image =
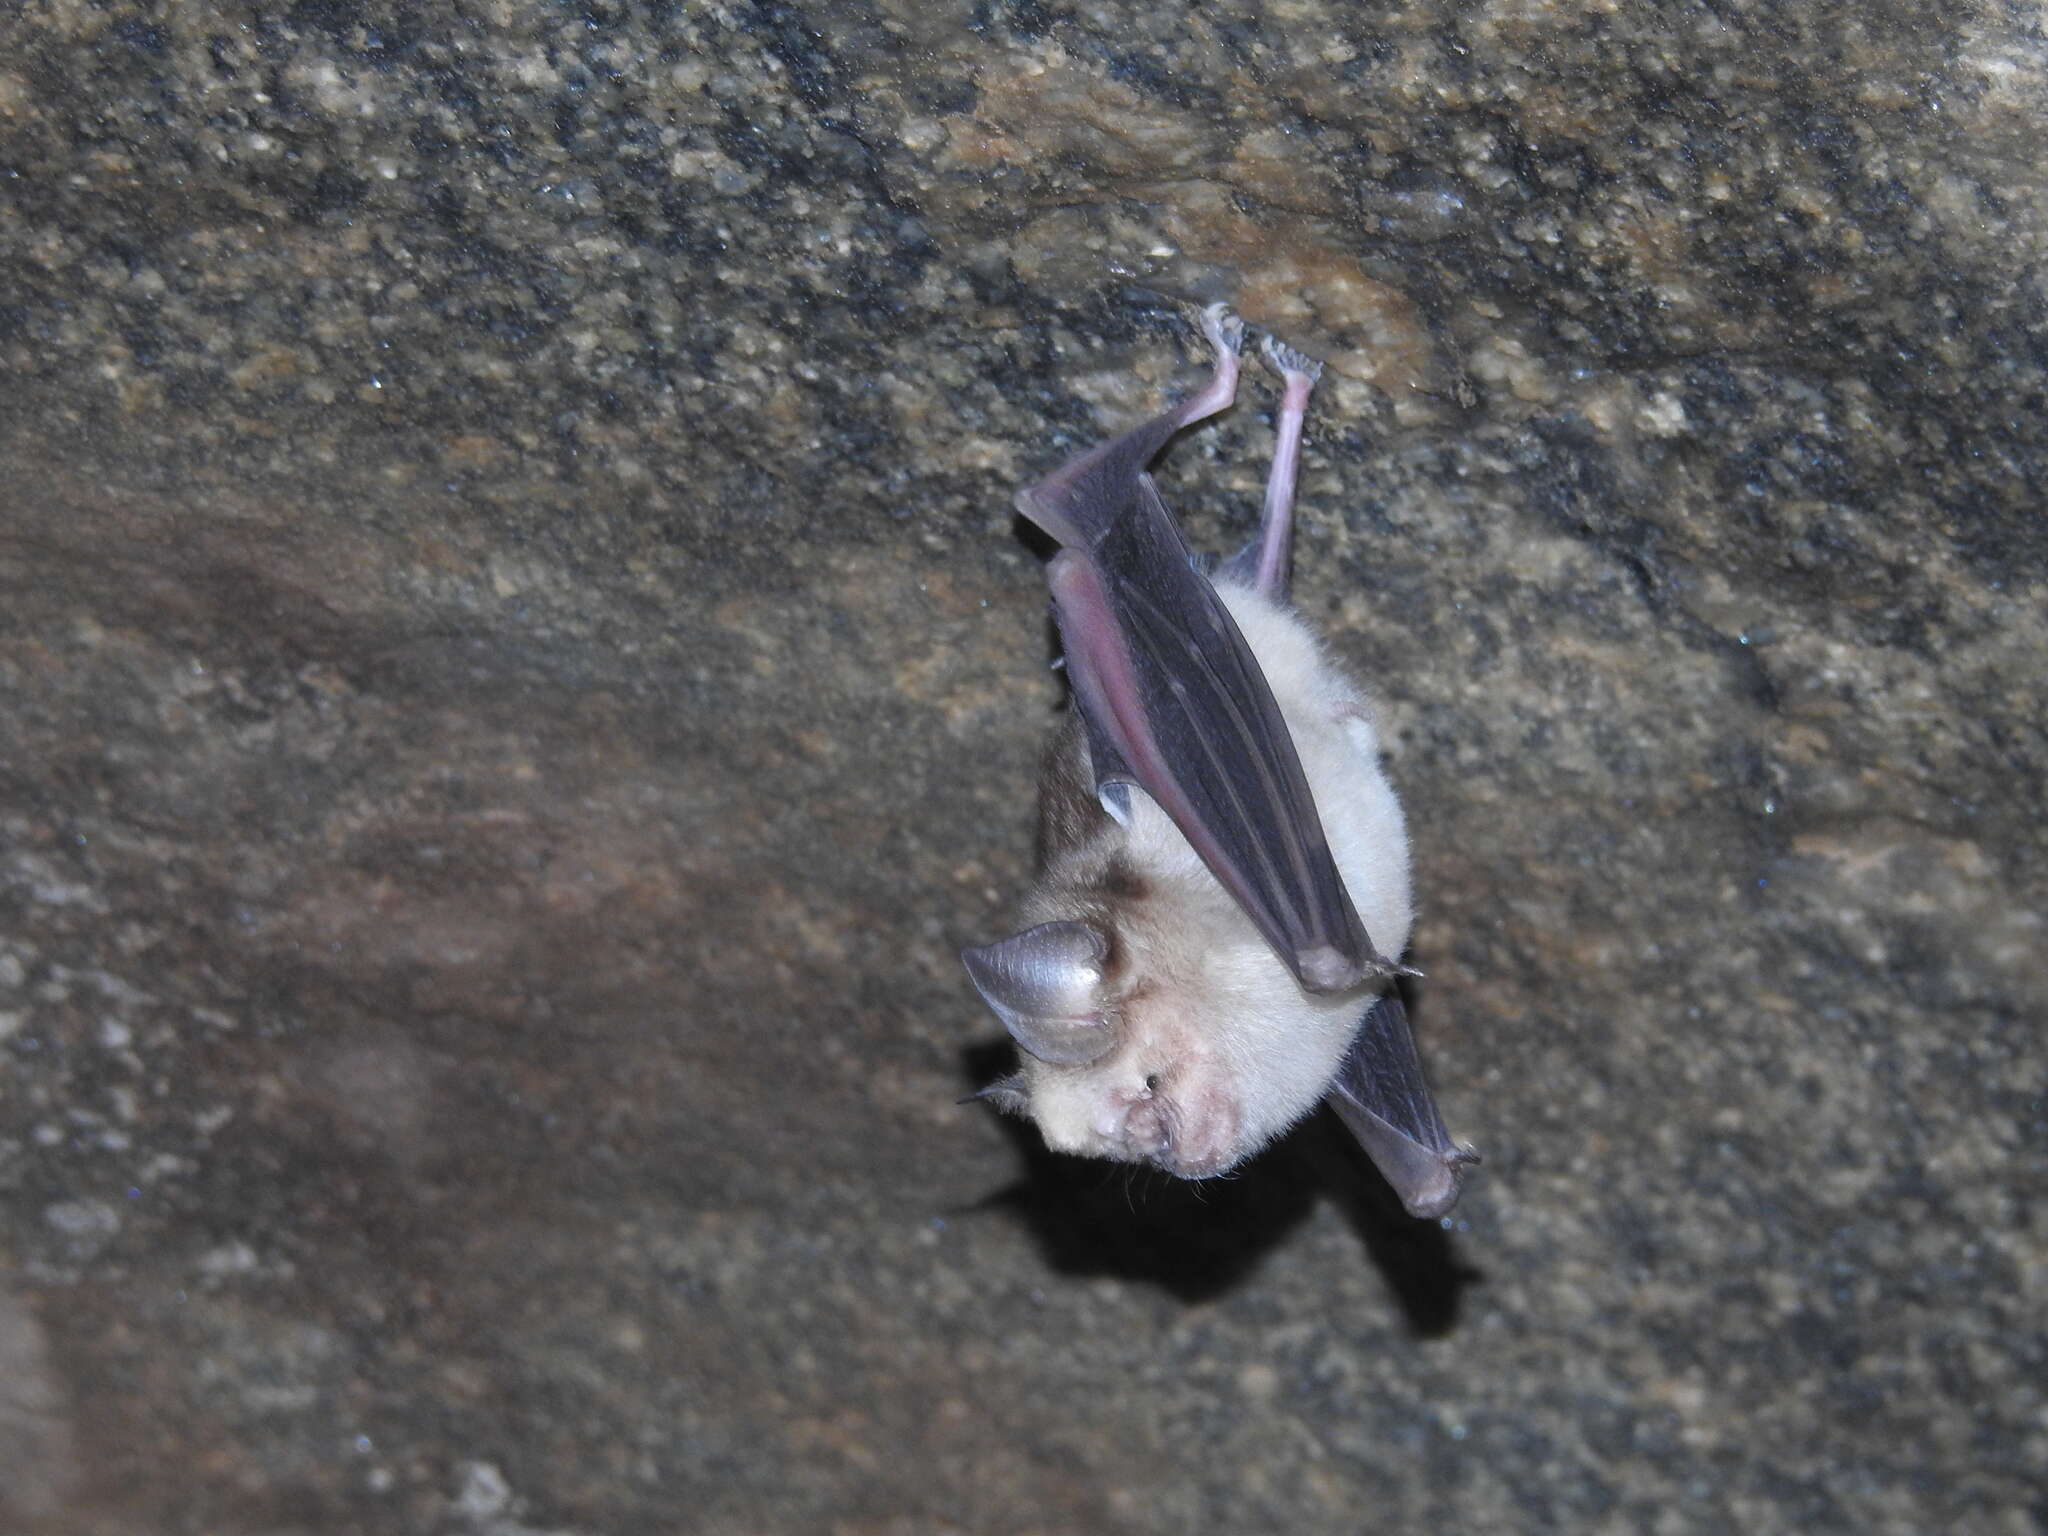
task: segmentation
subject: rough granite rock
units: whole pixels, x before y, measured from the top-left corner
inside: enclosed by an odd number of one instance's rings
[[[2048,1069],[2047,796],[2048,38],[2026,8],[1840,0],[972,4],[23,0],[0,14],[0,1529],[19,1533],[1579,1531],[2024,1532],[2048,1525]],[[1015,488],[1194,376],[1183,303],[1221,296],[1331,362],[1308,443],[1299,599],[1376,686],[1419,849],[1418,1032],[1450,1124],[1488,1158],[1446,1227],[1406,1222],[1332,1125],[1316,1119],[1234,1181],[1195,1188],[1048,1157],[1025,1131],[953,1104],[1002,1058],[953,952],[998,932],[1028,872],[1033,761],[1056,704],[1038,571],[1008,512]],[[1201,546],[1228,548],[1251,526],[1272,400],[1261,391],[1170,459],[1165,483]]]

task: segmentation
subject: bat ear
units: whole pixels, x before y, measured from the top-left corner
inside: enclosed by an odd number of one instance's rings
[[[1084,1065],[1100,1058],[1113,1045],[1112,1030],[1101,1012],[1099,989],[1109,945],[1101,930],[1086,922],[1064,921],[1045,923],[988,946],[963,950],[961,958],[975,986],[1025,1052],[1051,1065]]]
[[[1029,1115],[1029,1093],[1027,1084],[1021,1074],[1009,1074],[990,1083],[959,1102],[964,1103],[986,1102],[1001,1113],[1016,1115]]]

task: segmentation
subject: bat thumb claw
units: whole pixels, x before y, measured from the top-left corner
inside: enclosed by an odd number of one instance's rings
[[[1404,977],[1422,979],[1425,973],[1399,960],[1375,952],[1365,962],[1364,973],[1368,978],[1386,981]]]
[[[1305,990],[1320,993],[1348,990],[1366,981],[1383,981],[1401,977],[1421,978],[1423,973],[1403,963],[1379,954],[1371,954],[1362,962],[1353,959],[1335,945],[1325,943],[1297,950],[1293,959],[1296,974]]]

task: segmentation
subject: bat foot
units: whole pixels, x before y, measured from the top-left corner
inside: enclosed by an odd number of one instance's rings
[[[1202,325],[1204,332],[1219,356],[1235,356],[1241,353],[1245,336],[1245,325],[1242,319],[1229,305],[1219,302],[1206,307],[1202,314]]]
[[[1298,379],[1312,384],[1319,379],[1323,369],[1323,364],[1270,335],[1262,339],[1261,352],[1267,364],[1285,380],[1292,382]]]

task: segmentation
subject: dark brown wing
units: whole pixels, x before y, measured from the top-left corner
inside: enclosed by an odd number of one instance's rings
[[[1340,991],[1393,968],[1375,950],[1338,875],[1290,735],[1262,671],[1214,589],[1193,567],[1185,543],[1144,467],[1180,424],[1180,413],[1169,413],[1087,454],[1019,498],[1019,510],[1064,546],[1048,570],[1070,679],[1088,728],[1099,784],[1133,781],[1154,798],[1306,989]]]

